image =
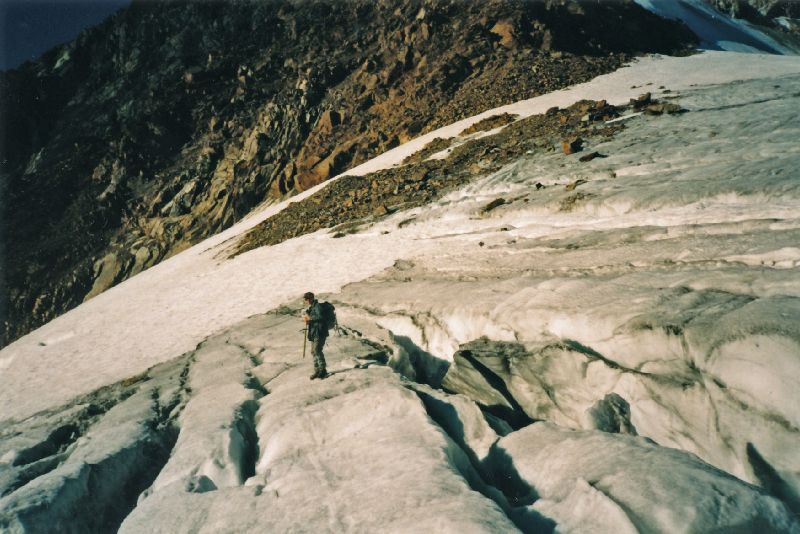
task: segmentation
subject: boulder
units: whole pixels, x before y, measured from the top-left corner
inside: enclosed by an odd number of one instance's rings
[[[495,23],[489,31],[500,38],[499,43],[506,48],[512,48],[516,43],[516,29],[512,20],[508,19],[504,19]]]
[[[582,149],[583,141],[581,138],[573,138],[569,139],[562,140],[561,144],[562,150],[565,155],[570,155],[580,151]]]

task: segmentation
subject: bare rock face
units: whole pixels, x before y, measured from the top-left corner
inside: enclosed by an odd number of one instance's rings
[[[682,25],[657,18],[631,2],[458,2],[434,0],[355,1],[351,2],[261,2],[236,4],[164,2],[136,2],[78,38],[17,69],[0,74],[0,111],[7,134],[0,144],[4,209],[2,214],[5,284],[0,347],[122,280],[227,227],[265,200],[275,200],[308,188],[420,134],[478,112],[586,80],[617,67],[634,53],[683,51],[695,38]]]

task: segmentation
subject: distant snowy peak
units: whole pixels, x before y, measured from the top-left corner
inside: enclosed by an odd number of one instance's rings
[[[700,38],[700,49],[742,52],[793,55],[798,53],[797,48],[778,41],[760,30],[745,20],[732,18],[718,11],[701,0],[635,0],[639,5],[664,18],[681,20]]]

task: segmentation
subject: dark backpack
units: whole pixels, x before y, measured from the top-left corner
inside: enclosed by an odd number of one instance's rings
[[[322,324],[326,331],[336,328],[338,325],[334,305],[329,302],[321,302],[320,306],[322,314]]]

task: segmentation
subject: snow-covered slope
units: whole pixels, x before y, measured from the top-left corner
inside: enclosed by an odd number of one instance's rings
[[[55,523],[68,532],[117,527],[128,532],[309,531],[502,531],[617,532],[800,531],[794,512],[800,505],[800,397],[795,386],[800,378],[800,147],[800,60],[794,57],[709,52],[685,58],[650,58],[584,85],[490,112],[425,136],[351,171],[360,174],[394,165],[435,137],[456,135],[469,123],[502,110],[529,116],[585,98],[621,103],[646,91],[681,104],[689,112],[665,117],[630,116],[625,131],[588,147],[607,156],[584,163],[558,152],[529,154],[428,206],[394,214],[340,239],[322,231],[227,259],[239,235],[286,205],[268,207],[238,225],[102,294],[0,351],[0,528],[38,532]],[[328,352],[333,378],[309,382],[310,362],[302,357],[301,321],[292,310],[305,290],[329,293],[348,335],[332,338]],[[487,213],[482,208],[500,197],[506,202]]]

